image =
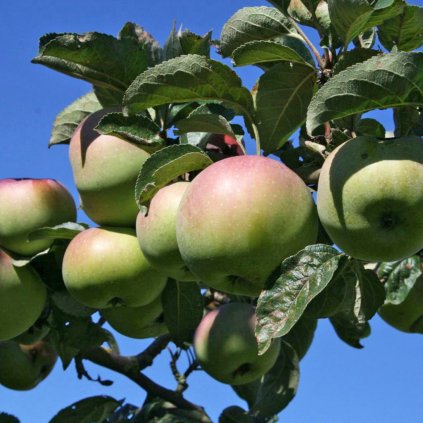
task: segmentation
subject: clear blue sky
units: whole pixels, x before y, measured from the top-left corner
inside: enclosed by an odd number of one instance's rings
[[[116,34],[125,22],[132,21],[142,25],[163,44],[174,21],[201,35],[213,28],[215,37],[219,36],[222,25],[238,9],[245,6],[268,5],[265,1],[235,0],[194,1],[190,0],[166,0],[144,1],[137,0],[105,1],[82,0],[64,1],[39,0],[35,2],[16,0],[0,4],[2,51],[2,64],[0,68],[1,92],[1,128],[0,177],[51,177],[62,181],[77,198],[71,175],[66,146],[47,148],[51,127],[57,113],[74,100],[89,90],[89,85],[29,62],[36,55],[39,36],[51,32],[78,32],[95,31]],[[363,341],[364,350],[354,350],[340,341],[329,324],[321,321],[312,347],[302,362],[300,387],[296,398],[281,415],[283,423],[344,423],[380,421],[386,423],[408,422],[415,423],[423,421],[423,413],[421,404],[423,388],[423,337],[416,335],[406,335],[389,327],[376,317],[372,322],[373,336]],[[137,404],[142,402],[144,395],[139,388],[122,377],[98,367],[88,367],[92,375],[114,380],[114,386],[107,388],[91,382],[77,380],[73,365],[64,373],[59,362],[52,374],[32,392],[14,392],[0,387],[0,410],[16,415],[25,423],[45,423],[60,409],[87,396],[105,394]],[[244,403],[232,393],[230,388],[199,373],[192,377],[187,398],[205,406],[214,422],[226,406]],[[168,367],[169,356],[164,352],[153,369],[146,371],[150,376],[169,387],[175,386]],[[123,354],[138,353],[147,343],[118,336]],[[246,86],[252,86],[254,72],[244,72]],[[85,220],[81,213],[80,220]]]

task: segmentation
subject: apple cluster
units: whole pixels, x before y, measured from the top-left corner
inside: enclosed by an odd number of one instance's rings
[[[279,354],[280,342],[276,339],[264,355],[259,356],[254,331],[256,319],[254,303],[273,271],[283,260],[317,241],[318,217],[334,243],[353,257],[369,261],[390,261],[409,256],[423,247],[423,154],[420,139],[410,137],[392,141],[376,141],[369,137],[360,137],[344,143],[330,154],[321,170],[316,207],[310,190],[299,176],[281,162],[266,157],[245,155],[235,138],[211,133],[205,147],[215,162],[196,175],[169,183],[157,191],[145,210],[139,210],[134,197],[134,189],[140,169],[157,147],[142,146],[114,136],[100,133],[95,129],[101,118],[112,110],[104,109],[90,115],[79,124],[70,141],[69,156],[81,208],[97,226],[78,232],[68,244],[63,257],[62,272],[64,287],[77,302],[99,311],[104,319],[118,332],[133,338],[156,337],[169,331],[163,320],[161,295],[169,278],[185,283],[199,283],[201,287],[249,298],[247,302],[233,302],[206,313],[194,334],[193,345],[198,361],[206,372],[223,383],[242,384],[259,378],[273,366]],[[48,304],[47,288],[31,264],[19,265],[15,257],[32,257],[49,249],[53,239],[29,236],[34,230],[76,221],[76,205],[71,195],[61,183],[51,179],[4,179],[0,183],[0,363],[11,363],[22,370],[21,384],[15,384],[7,365],[0,365],[0,384],[17,389],[29,389],[49,374],[57,356],[45,338],[48,330],[36,330],[36,336],[28,336]],[[30,354],[40,357],[27,364]]]

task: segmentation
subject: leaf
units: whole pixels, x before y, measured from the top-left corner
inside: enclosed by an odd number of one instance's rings
[[[404,8],[402,13],[391,19],[387,20],[378,27],[378,36],[381,43],[387,50],[391,50],[395,47],[397,50],[404,51],[411,51],[420,47],[423,43],[423,7],[407,5]]]
[[[235,135],[230,124],[223,116],[216,114],[205,114],[193,113],[187,118],[179,121],[175,124],[180,134],[190,132],[206,132],[220,134],[226,134],[235,137]]]
[[[383,125],[379,122],[374,119],[366,118],[359,120],[355,127],[356,133],[359,135],[367,136],[371,136],[379,138],[385,138],[386,131]]]
[[[254,41],[244,44],[233,51],[233,61],[236,66],[254,65],[284,61],[305,65],[309,65],[300,54],[291,48],[274,41]]]
[[[71,240],[77,235],[89,227],[87,224],[72,222],[67,222],[51,227],[44,227],[31,231],[28,235],[28,240],[30,241],[43,239],[62,240]]]
[[[332,23],[339,37],[342,39],[344,46],[346,46],[356,37],[361,33],[373,27],[381,24],[386,20],[394,17],[402,12],[405,3],[401,0],[378,0],[373,3],[373,7],[368,0],[328,0],[329,12]]]
[[[247,402],[249,409],[253,406],[256,400],[257,394],[261,384],[260,379],[244,384],[231,386],[237,395],[242,399]]]
[[[358,63],[361,63],[373,57],[381,54],[380,52],[375,50],[363,48],[356,48],[349,51],[344,52],[339,58],[333,69],[333,74],[335,75],[352,66]]]
[[[414,286],[417,280],[422,274],[422,269],[420,257],[416,255],[400,261],[381,263],[377,272],[378,276],[384,284],[386,292],[386,298],[385,303],[398,305],[403,302],[408,295],[410,291]]]
[[[20,423],[20,420],[16,417],[7,413],[1,412],[0,413],[0,423]]]
[[[256,110],[256,120],[261,142],[261,146],[266,154],[271,153],[282,147],[288,139],[306,119],[307,108],[313,95],[316,78],[316,71],[308,65],[303,65],[295,63],[282,62],[274,66],[260,77],[256,89],[256,96],[255,100]]]
[[[198,35],[187,30],[182,31],[182,29],[177,31],[174,24],[164,46],[164,53],[165,61],[182,55],[193,54],[198,54],[206,57],[210,57],[210,48],[212,31],[209,32],[203,36]]]
[[[123,113],[109,113],[102,118],[96,128],[94,129],[102,134],[115,136],[142,146],[149,146],[158,148],[164,144],[164,141],[160,134],[161,130],[159,126],[150,119],[140,114],[128,116],[123,115]]]
[[[294,349],[286,341],[281,341],[281,351],[275,364],[270,371],[265,374],[261,380],[260,388],[259,388],[256,401],[250,411],[251,414],[257,417],[271,417],[279,413],[289,404],[296,394],[298,388],[299,378],[299,359]]]
[[[94,85],[93,84],[93,88],[95,95],[103,108],[116,108],[121,109],[123,99],[124,91],[117,91],[113,89],[108,89],[110,88]]]
[[[231,406],[224,409],[220,415],[218,422],[221,423],[255,423],[256,420],[253,417],[249,416],[245,410],[238,406]]]
[[[105,423],[117,408],[121,406],[123,402],[122,400],[118,401],[108,396],[93,396],[79,401],[64,409],[51,419],[49,423]]]
[[[203,307],[204,309],[203,298],[199,286],[193,282],[179,282],[169,278],[167,285],[162,293],[162,300],[164,320],[174,343],[182,348],[185,343],[191,343],[193,335],[203,316]]]
[[[243,87],[241,80],[232,69],[220,62],[198,55],[188,55],[175,58],[154,67],[139,75],[127,90],[124,99],[124,104],[129,112],[135,113],[150,107],[174,103],[183,103],[202,100],[207,101],[216,101],[225,103],[228,107],[247,115],[251,113],[253,107],[251,95],[247,88]]]
[[[151,34],[144,30],[144,28],[136,24],[131,22],[127,22],[119,32],[118,39],[123,39],[128,38],[132,39],[136,41],[140,44],[145,46],[148,52],[150,66],[160,63],[163,59],[164,56],[163,51],[158,42],[154,38]]]
[[[281,340],[285,341],[293,347],[297,354],[299,360],[301,360],[306,354],[313,340],[315,331],[317,327],[317,319],[310,318],[304,317],[300,318],[287,335],[283,336]]]
[[[185,173],[203,169],[214,162],[200,149],[191,145],[185,144],[183,145],[175,145],[164,148],[153,154],[146,160],[142,166],[136,183],[135,192],[136,199],[140,207],[147,203],[154,196],[157,191],[177,177]]]
[[[322,244],[318,244],[307,247],[295,255],[285,259],[277,270],[270,278],[274,282],[272,288],[262,291],[258,300],[256,334],[259,346],[259,353],[263,354],[269,347],[272,339],[286,335],[300,318],[310,301],[320,293],[329,283],[338,267],[342,266],[345,261],[346,256],[340,253],[333,247]]]
[[[150,67],[148,48],[132,38],[117,39],[109,35],[93,32],[83,34],[50,34],[41,38],[38,55],[33,59],[31,63],[41,64],[55,70],[86,81],[100,87],[104,87],[119,92],[124,92],[138,74]]]
[[[307,118],[307,130],[310,135],[324,122],[376,109],[382,109],[390,107],[423,105],[423,53],[409,53],[399,52],[371,58],[363,63],[359,63],[336,75],[325,84],[312,99],[308,109]]]
[[[350,260],[349,264],[343,271],[341,276],[344,280],[345,290],[344,300],[340,307],[340,311],[330,318],[336,332],[341,339],[349,345],[355,348],[363,348],[359,341],[370,334],[370,328],[368,321],[372,318],[384,301],[385,297],[384,289],[377,276],[372,270],[365,269],[362,263],[357,260]]]
[[[75,300],[69,293],[67,290],[63,290],[59,291],[56,291],[51,294],[51,299],[54,304],[59,310],[68,315],[75,317],[89,317],[96,312],[96,310],[87,306],[83,305]]]
[[[88,93],[75,101],[58,114],[53,125],[52,133],[49,142],[49,147],[58,144],[68,144],[73,134],[77,127],[82,121],[86,117],[90,114],[102,108],[94,93]]]
[[[395,127],[394,136],[399,137],[406,136],[410,134],[413,134],[421,136],[423,135],[423,130],[422,132],[423,124],[422,115],[421,110],[419,113],[419,109],[414,107],[402,107],[394,109],[394,119]],[[419,126],[420,128],[420,134],[419,131]]]
[[[292,32],[296,32],[288,18],[275,8],[267,7],[246,7],[239,10],[227,21],[223,27],[220,38],[220,50],[223,57],[231,56],[233,51],[238,47],[248,42],[256,40],[273,40],[275,37]]]

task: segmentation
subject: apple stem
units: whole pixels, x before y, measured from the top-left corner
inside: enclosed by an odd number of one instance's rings
[[[257,125],[255,123],[251,122],[252,127],[254,132],[254,136],[256,144],[256,155],[260,156],[261,154],[261,148],[260,137]]]

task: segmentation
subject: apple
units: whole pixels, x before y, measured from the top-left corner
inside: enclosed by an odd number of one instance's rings
[[[13,338],[12,340],[20,344],[30,345],[35,343],[41,340],[47,336],[50,331],[51,327],[49,323],[46,319],[45,316],[41,316],[32,326],[25,331],[19,335]]]
[[[69,157],[76,186],[80,196],[81,207],[88,216],[99,225],[110,226],[121,226],[134,227],[138,209],[135,199],[135,186],[138,174],[142,165],[150,155],[146,148],[110,135],[102,135],[94,129],[104,115],[117,109],[104,109],[93,113],[83,120],[72,136],[69,147]]]
[[[10,389],[19,390],[29,390],[35,387],[49,375],[57,360],[57,354],[54,348],[47,341],[40,341],[31,345],[21,345],[13,341],[4,341],[0,343],[0,384]]]
[[[46,288],[39,276],[31,266],[27,265],[23,267],[15,267],[10,257],[0,249],[0,340],[8,340],[17,336],[29,329],[37,320],[43,311],[46,301]]]
[[[177,216],[177,242],[183,260],[196,277],[211,287],[225,292],[243,295],[258,296],[271,272],[286,258],[308,245],[315,242],[317,235],[317,215],[311,194],[305,184],[296,174],[283,164],[272,159],[259,156],[238,156],[224,159],[214,163],[198,174],[187,189],[181,201]]]
[[[35,179],[24,178],[20,179],[0,179],[0,244],[3,248],[22,255],[31,256],[46,249],[52,244],[52,240],[47,239],[28,241],[28,234],[36,228],[54,226],[69,221],[76,221],[76,207],[72,196],[62,184],[52,179]]]
[[[101,310],[101,314],[114,330],[128,337],[140,339],[160,336],[168,332],[168,330],[162,318],[163,310],[161,300],[161,296],[159,296],[150,303],[139,307],[125,307],[125,306],[110,308]]]
[[[423,333],[423,279],[421,276],[415,283],[404,300],[404,301],[398,304],[387,303],[380,307],[378,313],[383,320],[400,331],[411,333]]]
[[[275,339],[268,350],[264,354],[259,356],[257,342],[255,336],[256,315],[254,306],[246,303],[228,303],[206,314],[195,331],[193,344],[197,359],[204,371],[217,380],[226,384],[237,385],[248,383],[259,378],[272,368],[276,361],[280,350],[280,339]]]
[[[134,228],[111,228],[101,227],[88,229],[79,233],[69,244],[64,255],[62,268],[63,280],[70,294],[79,302],[89,307],[101,309],[116,305],[137,306],[145,305],[153,301],[163,290],[167,280],[167,276],[153,268],[144,257],[139,246]]]
[[[322,168],[318,184],[317,207],[320,220],[333,242],[347,254],[355,258],[368,261],[396,261],[409,256],[423,248],[423,157],[423,140],[418,137],[407,137],[382,140],[367,136],[362,136],[350,140],[337,147],[327,158]]]
[[[178,281],[195,281],[197,279],[189,270],[183,261],[179,250],[176,238],[176,217],[179,205],[182,197],[190,183],[188,182],[176,182],[161,189],[156,193],[150,203],[147,214],[139,212],[136,223],[136,230],[138,239],[142,252],[150,264]]]

